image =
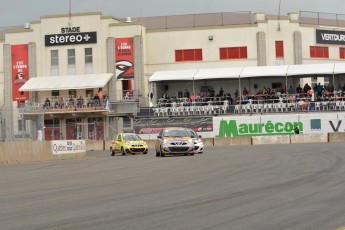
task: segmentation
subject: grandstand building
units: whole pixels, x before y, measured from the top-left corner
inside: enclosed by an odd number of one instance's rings
[[[194,99],[211,88],[216,91],[223,90],[233,95],[236,90],[242,93],[243,87],[253,93],[264,87],[272,88],[321,83],[330,87],[334,90],[345,83],[343,63],[345,59],[345,18],[338,14],[322,18],[323,14],[303,12],[274,16],[261,13],[239,12],[118,19],[98,13],[73,14],[41,16],[39,20],[32,21],[21,28],[9,28],[0,31],[0,91],[3,92],[0,96],[1,117],[0,138],[8,141],[20,139],[37,139],[37,130],[44,130],[44,140],[75,139],[110,139],[116,132],[133,129],[133,118],[141,114],[147,108],[157,106],[164,95],[178,95],[178,92],[188,90]],[[154,116],[154,110],[147,109],[146,116]]]

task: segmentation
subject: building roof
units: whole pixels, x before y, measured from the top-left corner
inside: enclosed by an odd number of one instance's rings
[[[157,71],[151,76],[149,80],[150,82],[165,81],[191,80],[222,79],[226,78],[231,79],[261,77],[277,77],[294,76],[317,75],[345,74],[345,63],[325,63],[323,64],[316,64],[294,65],[270,66],[241,67],[224,68],[204,69],[179,70],[167,71]]]
[[[106,73],[102,74],[96,74],[74,75],[56,76],[38,77],[30,78],[18,91],[41,91],[60,90],[77,89],[98,88],[102,88],[106,85],[113,75],[112,73]]]

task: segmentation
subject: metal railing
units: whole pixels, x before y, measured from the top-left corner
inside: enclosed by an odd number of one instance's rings
[[[227,12],[215,13],[195,14],[181,15],[161,16],[138,18],[133,18],[132,21],[137,21],[145,26],[149,30],[160,29],[183,28],[201,27],[212,26],[238,25],[241,24],[251,24],[256,23],[253,14],[249,11],[241,11],[237,12]],[[126,21],[126,19],[120,19],[120,21]]]
[[[247,114],[259,114],[282,113],[314,112],[345,111],[345,98],[340,97],[335,99],[327,100],[312,101],[307,98],[297,99],[276,99],[254,100],[245,101],[241,104],[230,104],[226,101],[220,101],[203,103],[197,102],[187,105],[173,103],[158,107],[149,107],[141,108],[139,113],[136,114],[136,117],[179,117],[202,116],[236,115]]]
[[[300,11],[299,14],[299,18],[301,23],[303,24],[307,24],[320,25],[329,26],[344,27],[345,25],[345,14],[338,14],[332,13],[318,12],[304,11]]]

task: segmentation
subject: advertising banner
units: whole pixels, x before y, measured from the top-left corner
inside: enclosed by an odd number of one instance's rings
[[[56,141],[52,141],[52,154],[56,155],[61,154],[65,154],[82,153],[86,152],[86,149],[85,140],[60,140]]]
[[[305,134],[341,132],[345,132],[345,113],[307,113],[309,114],[264,115],[256,115],[250,116],[249,120],[247,116],[235,117],[213,117],[214,137],[228,137],[251,136],[263,136],[286,135],[294,134],[294,128],[298,127],[300,131],[300,134]]]
[[[152,118],[134,119],[134,127],[135,133],[140,134],[150,134],[159,133],[163,128],[168,127],[183,127],[192,129],[197,132],[212,132],[213,128],[212,117],[199,117],[179,118]]]
[[[341,45],[345,45],[345,31],[324,30],[316,30],[316,42],[320,44],[332,44]]]
[[[75,33],[57,34],[45,35],[45,46],[56,46],[69,45],[86,44],[90,44],[97,43],[97,33],[95,32],[86,32],[82,33]]]
[[[12,62],[12,93],[13,101],[24,101],[29,99],[29,93],[27,92],[19,92],[19,88],[25,83],[27,82],[29,78],[28,73],[29,73],[28,68],[28,45],[26,44],[22,44],[18,45],[13,45],[11,46]]]
[[[116,61],[115,65],[116,71],[116,76],[118,80],[129,80],[134,78],[134,54],[133,41],[133,37],[128,37],[130,38],[116,38],[115,41],[115,57]]]

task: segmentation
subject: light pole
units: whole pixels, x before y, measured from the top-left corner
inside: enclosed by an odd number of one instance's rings
[[[1,107],[0,114],[0,141],[1,143],[3,139],[2,134],[2,112],[4,105]]]
[[[281,29],[280,24],[280,14],[281,4],[281,0],[279,0],[279,4],[278,15],[278,31],[282,30]]]

